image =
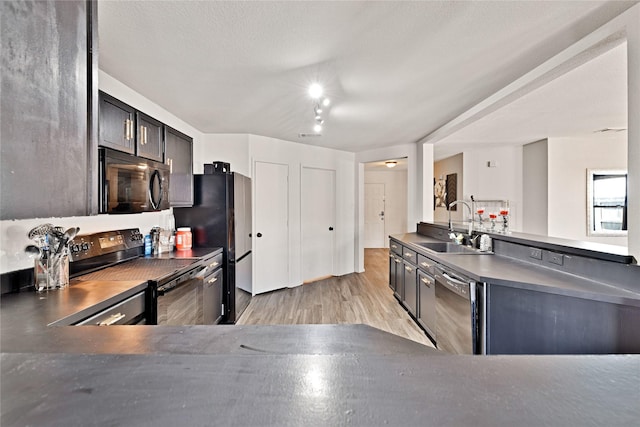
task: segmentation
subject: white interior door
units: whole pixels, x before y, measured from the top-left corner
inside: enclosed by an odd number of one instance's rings
[[[364,212],[365,216],[364,245],[365,248],[382,248],[386,247],[385,230],[385,184],[369,183],[365,183],[365,188],[364,203],[365,207]]]
[[[255,194],[254,261],[254,268],[253,295],[267,292],[288,286],[289,241],[288,218],[288,165],[260,162],[255,162],[254,186]]]
[[[335,171],[303,167],[301,187],[302,195],[301,199],[302,205],[301,209],[302,235],[302,279],[306,282],[333,275],[334,267],[335,199]]]

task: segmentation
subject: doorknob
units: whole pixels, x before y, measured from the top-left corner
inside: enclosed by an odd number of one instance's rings
[[[335,229],[333,227],[329,227],[329,231],[333,231]]]
[[[257,235],[255,235],[259,238],[262,237],[262,233],[257,233]]]

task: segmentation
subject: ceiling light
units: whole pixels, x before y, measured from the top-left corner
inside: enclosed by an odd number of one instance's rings
[[[324,98],[322,102],[322,105],[326,107],[330,105],[330,99],[328,98]]]
[[[314,132],[321,132],[322,130],[322,126],[320,124],[316,124],[313,129],[314,129]]]
[[[396,166],[397,164],[397,162],[395,161],[386,161],[385,164],[388,168],[392,168]]]
[[[318,114],[315,116],[315,120],[317,121],[322,120],[322,116]]]
[[[309,88],[309,94],[313,99],[317,99],[321,97],[323,92],[323,88],[317,83],[313,83]]]
[[[314,108],[314,112],[316,116],[320,115],[323,111],[323,109],[318,105],[317,104]]]
[[[324,122],[324,121],[321,117],[317,116],[316,117],[316,123],[319,124],[323,124]]]

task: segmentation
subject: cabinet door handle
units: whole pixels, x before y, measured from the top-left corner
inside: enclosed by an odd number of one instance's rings
[[[218,277],[214,277],[214,278],[208,280],[208,283],[211,284],[215,282],[216,280],[217,282]]]
[[[430,265],[426,262],[422,262],[421,265],[427,267]]]
[[[394,249],[397,249],[397,245],[393,244],[390,246]]]
[[[112,315],[105,320],[98,323],[99,326],[107,326],[112,325],[116,323],[120,320],[126,317],[126,315],[121,313],[117,313]]]
[[[405,266],[405,270],[409,272],[412,272],[413,271],[411,267]]]
[[[173,167],[173,159],[169,158],[168,161],[169,159],[170,174],[174,173],[173,172],[172,165]]]
[[[407,252],[406,254],[405,252],[405,256],[409,258],[413,257],[412,256],[412,254]]]
[[[427,279],[426,277],[422,277],[420,280],[426,285],[430,287],[431,285],[431,280]]]
[[[333,231],[334,229],[334,228],[330,226],[329,229],[329,231]]]
[[[256,233],[258,234],[256,235],[258,238],[262,237],[262,233],[258,232],[260,233]]]
[[[220,264],[216,261],[212,263],[208,266],[212,268],[217,266]]]

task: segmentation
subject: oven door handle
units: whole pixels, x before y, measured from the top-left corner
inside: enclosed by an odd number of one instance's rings
[[[179,288],[184,284],[188,282],[191,279],[187,279],[179,282],[170,286],[169,285],[165,285],[157,288],[158,294],[160,296],[165,295]]]
[[[205,276],[208,271],[209,267],[208,266],[204,266],[198,273],[194,275],[194,278],[201,278]]]

